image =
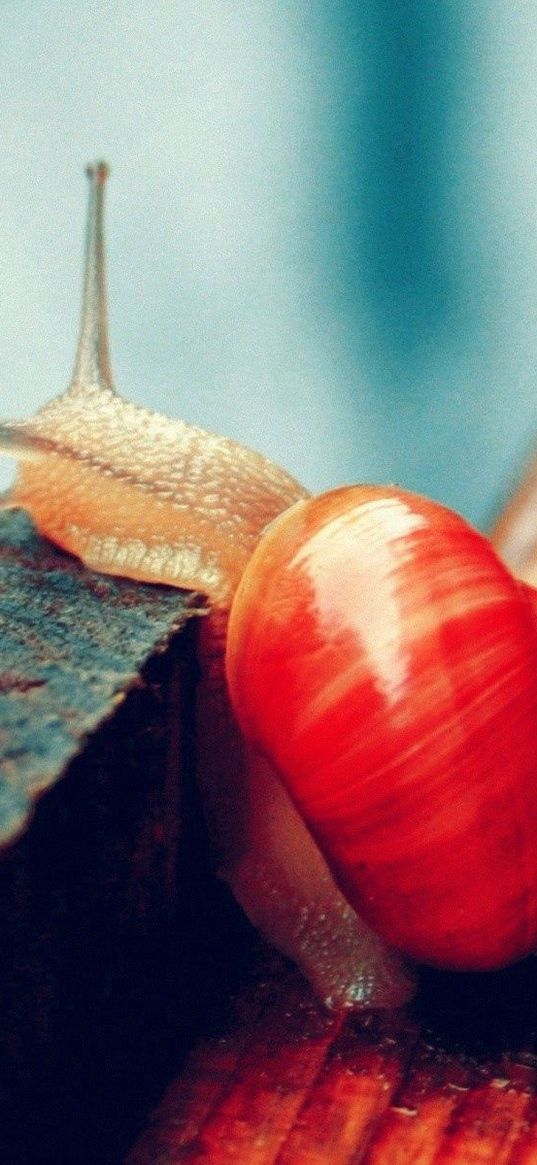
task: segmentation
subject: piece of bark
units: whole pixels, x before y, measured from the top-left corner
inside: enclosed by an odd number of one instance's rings
[[[154,652],[166,646],[196,608],[196,597],[167,588],[145,586],[94,574],[38,537],[24,513],[3,514],[0,531],[0,844],[5,845],[24,827],[41,793],[56,783],[89,736],[112,715],[130,690],[139,682],[140,670]]]
[[[197,675],[195,657],[196,597],[170,588],[147,586],[96,575],[40,539],[23,513],[9,513],[0,522],[0,957],[0,1159],[8,1165],[113,1162],[132,1139],[143,1113],[204,1022],[210,997],[226,990],[225,944],[232,941],[237,914],[210,871],[193,778],[193,700]]]

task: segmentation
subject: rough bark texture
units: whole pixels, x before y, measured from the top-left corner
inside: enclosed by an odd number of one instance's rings
[[[114,714],[129,692],[140,683],[140,672],[151,655],[167,646],[175,632],[184,627],[196,604],[196,597],[168,588],[144,586],[95,574],[39,538],[22,512],[3,514],[0,532],[0,841],[5,845],[24,827],[42,791],[54,786],[92,733]]]
[[[225,931],[238,917],[210,871],[193,779],[193,695],[196,680],[194,598],[169,588],[142,586],[93,574],[37,537],[22,513],[2,514],[0,535],[0,835],[3,843],[0,858],[0,1158],[10,1164],[115,1162],[132,1140],[141,1117],[205,1020],[210,997],[226,990]]]

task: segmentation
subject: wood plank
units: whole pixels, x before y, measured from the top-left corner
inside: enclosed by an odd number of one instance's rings
[[[246,990],[247,1008],[239,992],[230,1024],[195,1049],[128,1157],[125,1165],[288,1165],[494,1165],[537,1165],[536,1095],[537,1091],[536,1005],[525,1006],[528,998],[537,994],[537,968],[533,959],[524,965],[493,976],[425,975],[422,996],[410,1010],[394,1014],[328,1014],[316,1005],[307,986],[282,962],[273,962],[272,977],[262,974],[257,989],[250,983]]]
[[[402,1075],[415,1038],[415,1027],[404,1020],[399,1024],[393,1018],[386,1023],[379,1017],[347,1019],[331,1046],[325,1061],[278,1158],[278,1165],[324,1165],[328,1161],[333,1165],[349,1165],[356,1157],[356,1147],[369,1141],[380,1118],[389,1106]]]

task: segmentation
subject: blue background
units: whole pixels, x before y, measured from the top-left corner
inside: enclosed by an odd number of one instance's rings
[[[360,3],[303,0],[97,1],[86,8],[62,1],[6,0],[1,4],[2,156],[0,217],[2,405],[4,415],[25,415],[68,384],[77,336],[86,187],[82,166],[101,155],[111,163],[107,220],[112,356],[118,388],[136,400],[234,436],[265,451],[316,490],[351,480],[390,480],[430,493],[486,527],[531,447],[537,430],[537,4],[520,0],[364,0]]]

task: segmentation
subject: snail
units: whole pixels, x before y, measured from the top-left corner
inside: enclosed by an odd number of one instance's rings
[[[40,533],[97,571],[199,591],[208,597],[206,616],[200,619],[198,646],[201,679],[198,687],[197,730],[198,778],[220,874],[227,880],[244,911],[269,942],[297,963],[328,1007],[396,1007],[413,995],[415,975],[355,912],[337,886],[323,856],[270,763],[241,736],[229,702],[224,664],[228,614],[237,585],[262,531],[273,518],[309,494],[298,482],[263,456],[230,439],[154,413],[125,400],[115,391],[109,357],[103,231],[103,201],[108,169],[103,162],[87,167],[90,180],[81,330],[70,388],[26,420],[0,423],[0,451],[17,460],[17,476],[1,507],[26,509]]]
[[[486,539],[445,508],[401,490],[350,486],[316,498],[265,457],[233,441],[141,409],[118,396],[113,385],[108,352],[102,223],[105,165],[90,167],[90,193],[81,333],[71,387],[32,418],[0,425],[0,447],[19,461],[18,476],[3,504],[27,509],[41,533],[97,570],[202,591],[209,601],[199,629],[198,774],[209,828],[224,876],[254,925],[298,965],[330,1006],[393,1007],[407,1001],[415,988],[407,958],[449,968],[486,969],[516,960],[537,947],[537,822],[531,792],[536,766],[537,681],[533,676],[537,636],[533,590],[512,578]]]

